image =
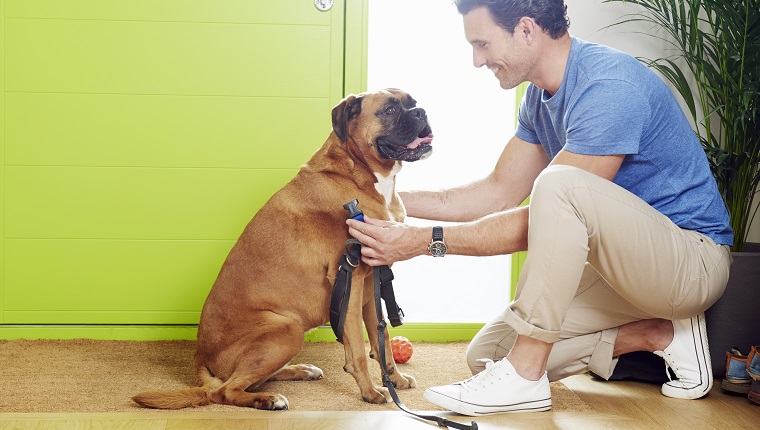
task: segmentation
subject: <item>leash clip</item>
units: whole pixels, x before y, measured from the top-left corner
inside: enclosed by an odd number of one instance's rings
[[[352,238],[347,241],[344,248],[345,254],[345,259],[348,265],[349,265],[353,268],[357,268],[361,260],[361,249],[362,243],[357,240]],[[355,263],[351,261],[351,257],[355,257]],[[358,250],[355,249],[358,247]]]

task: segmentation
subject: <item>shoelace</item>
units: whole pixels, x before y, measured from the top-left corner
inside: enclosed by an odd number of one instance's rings
[[[667,375],[669,381],[673,381],[671,374],[668,370],[668,369],[672,370],[675,375],[677,380],[679,380],[683,377],[679,373],[678,369],[675,367],[671,366],[666,358],[669,354],[664,353],[664,350],[662,357],[665,365],[665,369],[666,377]]]
[[[481,358],[475,361],[485,363],[485,370],[484,370],[469,378],[460,382],[461,385],[466,388],[475,389],[482,387],[485,383],[489,376],[493,370],[496,363],[490,359]]]
[[[671,374],[667,369],[671,369],[676,378],[676,381],[682,385],[680,386],[686,387],[693,384],[689,384],[685,376],[680,373],[678,368],[669,365],[668,361],[664,359],[666,354],[663,354],[663,358],[665,363],[665,371],[668,378],[669,382],[673,382],[673,377],[672,379]]]

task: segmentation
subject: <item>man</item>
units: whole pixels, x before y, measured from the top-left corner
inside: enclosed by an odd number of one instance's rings
[[[444,191],[399,193],[411,217],[460,222],[442,229],[431,229],[365,218],[366,224],[348,220],[350,234],[364,243],[363,262],[373,265],[387,264],[425,254],[497,255],[529,249],[513,302],[477,334],[468,349],[467,360],[475,376],[465,381],[427,390],[424,397],[438,405],[466,415],[550,409],[549,381],[590,370],[609,379],[621,354],[648,350],[662,357],[676,377],[662,386],[664,396],[692,399],[704,396],[713,385],[703,312],[721,296],[727,282],[733,236],[726,211],[701,146],[673,96],[662,80],[629,55],[571,37],[563,0],[457,0],[467,39],[472,46],[475,67],[488,66],[505,90],[527,81],[531,83],[521,104],[516,134],[507,144],[493,171],[480,181]],[[515,207],[530,195],[530,206]]]

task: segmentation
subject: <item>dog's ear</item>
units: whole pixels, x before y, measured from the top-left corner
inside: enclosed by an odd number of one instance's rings
[[[347,131],[348,121],[361,113],[361,100],[363,99],[352,94],[345,98],[336,106],[332,109],[332,121],[333,129],[339,139],[343,142],[345,142],[347,135]]]

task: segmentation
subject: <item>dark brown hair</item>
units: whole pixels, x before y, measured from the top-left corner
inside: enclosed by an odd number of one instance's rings
[[[567,14],[567,7],[562,0],[453,0],[460,14],[465,15],[475,8],[483,6],[488,9],[496,23],[510,33],[513,33],[517,24],[522,17],[531,17],[551,38],[556,39],[565,34],[570,24]]]

